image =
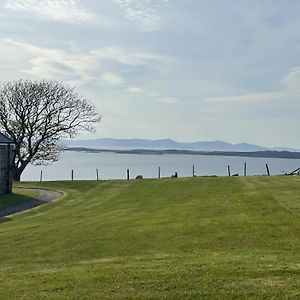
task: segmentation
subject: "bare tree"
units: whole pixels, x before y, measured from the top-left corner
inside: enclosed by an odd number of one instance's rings
[[[14,155],[14,180],[20,181],[21,175],[24,170],[29,163],[38,165],[51,163],[58,160],[61,149],[59,142],[60,138],[72,137],[76,136],[80,131],[85,131],[94,132],[96,123],[100,121],[100,116],[97,112],[94,105],[76,92],[75,89],[61,83],[54,81],[38,81],[20,80],[18,81],[4,83],[0,85],[0,130],[7,134],[15,143]]]

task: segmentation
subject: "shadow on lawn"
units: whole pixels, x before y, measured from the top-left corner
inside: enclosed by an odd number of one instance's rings
[[[11,219],[6,217],[0,217],[0,224],[10,221],[11,221]]]
[[[27,196],[16,194],[11,194],[9,195],[1,195],[0,198],[0,224],[11,220],[10,218],[6,218],[6,217],[14,214],[46,203],[46,202]]]

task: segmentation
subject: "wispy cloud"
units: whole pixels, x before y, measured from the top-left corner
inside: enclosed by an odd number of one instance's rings
[[[29,55],[29,66],[18,71],[37,77],[44,78],[58,78],[61,80],[80,80],[84,82],[93,80],[98,81],[100,76],[102,81],[113,86],[116,86],[125,83],[125,79],[124,79],[114,71],[113,73],[109,69],[102,67],[102,62],[106,60],[111,60],[120,64],[121,64],[120,68],[124,65],[132,65],[136,66],[140,65],[144,65],[158,58],[156,56],[149,53],[143,53],[132,51],[119,47],[94,49],[84,53],[71,52],[65,50],[41,47],[30,44],[7,39],[4,42],[15,48],[20,49],[20,55]]]
[[[99,21],[98,17],[84,8],[83,7],[78,0],[14,0],[6,0],[5,7],[13,10],[26,12],[40,18],[56,21],[74,23],[96,23]]]
[[[105,72],[107,73],[102,74],[101,79],[103,82],[109,85],[114,86],[119,86],[123,84],[124,84],[125,80],[118,74],[110,72]]]
[[[135,52],[119,48],[120,47],[104,47],[106,48],[97,49],[89,52],[91,54],[100,59],[106,59],[113,60],[125,65],[138,65],[147,63],[148,61],[155,60],[159,59],[159,56],[148,53],[142,52]]]
[[[160,9],[169,1],[167,0],[151,0],[153,1],[145,0],[114,0],[121,8],[124,12],[125,16],[127,19],[136,23],[141,31],[153,31],[157,30],[161,28],[164,22],[162,17],[160,13]]]
[[[273,92],[268,92],[254,93],[238,95],[227,96],[209,97],[208,97],[204,99],[210,102],[217,102],[224,103],[228,102],[235,103],[257,103],[269,101],[270,102],[277,100],[283,99],[286,97],[287,93],[283,91],[277,91]]]
[[[77,54],[71,53],[58,49],[53,49],[41,47],[29,44],[6,39],[5,42],[15,47],[20,49],[21,55],[25,53],[31,57],[30,62],[29,60],[30,65],[27,69],[18,70],[22,72],[36,77],[45,78],[51,78],[53,77],[62,79],[68,77],[72,78],[76,77],[85,80],[90,77],[90,73],[95,67],[96,60],[92,56],[83,54]]]
[[[140,93],[144,91],[143,89],[138,87],[131,86],[127,88],[126,91],[132,93]]]
[[[296,92],[300,92],[300,66],[297,66],[297,67],[290,69],[290,71],[282,80],[282,82],[288,91],[292,92],[292,91]]]
[[[151,92],[147,95],[150,97],[155,97],[156,98],[161,97],[160,93],[155,92]]]
[[[125,89],[125,91],[135,94],[139,95],[138,96],[142,95],[144,99],[145,98],[151,99],[151,103],[153,101],[159,102],[165,104],[176,104],[180,102],[180,101],[177,97],[166,95],[162,95],[156,92],[151,92],[143,88],[132,86],[130,86]]]
[[[163,93],[152,92],[142,86],[135,86],[133,73],[130,73],[131,79],[122,76],[129,72],[122,72],[132,66],[138,72],[138,66],[144,67],[152,66],[154,62],[159,62],[161,58],[155,55],[150,53],[134,51],[118,47],[110,47],[95,49],[85,52],[70,51],[59,49],[43,47],[7,39],[3,41],[15,51],[19,49],[20,56],[29,57],[26,63],[22,64],[22,68],[18,71],[37,78],[53,78],[67,82],[72,85],[78,85],[90,82],[97,84],[101,83],[113,89],[120,89],[125,92],[135,94],[137,97],[152,98],[151,100],[166,104],[175,104],[180,102],[177,97]],[[141,84],[141,79],[139,76],[139,84]],[[109,61],[114,62],[109,65]]]
[[[157,100],[157,101],[162,103],[169,104],[175,104],[180,102],[178,98],[174,97],[163,97],[158,99]]]
[[[226,96],[208,97],[204,99],[209,102],[232,103],[249,103],[278,102],[282,102],[286,101],[297,98],[300,98],[300,65],[289,70],[286,76],[285,76],[279,81],[283,84],[282,88],[274,91],[250,93],[249,94],[233,95]]]

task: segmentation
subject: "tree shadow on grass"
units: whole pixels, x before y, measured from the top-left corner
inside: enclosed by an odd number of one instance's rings
[[[0,224],[5,223],[9,221],[11,221],[11,219],[9,218],[4,217],[0,217]]]
[[[21,212],[34,207],[44,204],[46,202],[27,196],[13,193],[9,195],[0,195],[0,224],[12,220],[9,218],[5,218],[8,216],[12,215],[16,213]]]

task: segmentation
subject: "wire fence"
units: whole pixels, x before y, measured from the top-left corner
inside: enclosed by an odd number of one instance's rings
[[[132,175],[130,168],[124,170],[124,178],[116,178],[119,179],[129,180],[133,179],[154,178],[162,179],[160,178],[167,178],[172,177],[170,178],[187,177],[216,177],[220,175],[200,175],[196,174],[196,170],[195,165],[191,165],[191,171],[190,175],[186,176],[186,173],[184,176],[180,176],[180,172],[176,171],[167,176],[162,176],[162,167],[157,167],[157,177],[146,177],[142,174],[138,174]],[[231,170],[231,166],[227,165],[227,176],[231,177],[244,176],[254,176],[247,173],[247,163],[245,162],[243,166],[243,174],[237,173],[233,173]],[[70,169],[70,177],[65,179],[73,181],[76,180],[81,180],[80,176],[76,178],[76,169]],[[102,180],[100,177],[100,172],[98,168],[97,168],[93,170],[94,172],[94,178],[90,180]],[[269,164],[265,164],[265,174],[255,174],[258,175],[264,175],[271,176]],[[40,171],[39,181],[41,182],[45,181],[45,172],[42,168]],[[300,168],[290,173],[285,173],[285,175],[300,175]],[[273,175],[278,175],[277,173]]]

